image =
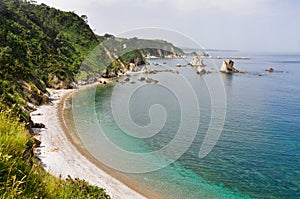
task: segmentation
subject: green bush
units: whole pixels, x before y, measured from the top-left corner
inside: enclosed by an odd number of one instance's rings
[[[70,177],[66,180],[56,178],[47,173],[34,158],[32,154],[33,148],[35,143],[31,136],[27,132],[24,125],[15,118],[6,113],[0,112],[0,198],[77,198],[110,198],[103,189],[90,185],[85,181],[77,179],[73,179]]]

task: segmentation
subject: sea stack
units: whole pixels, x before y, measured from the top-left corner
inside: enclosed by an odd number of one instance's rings
[[[235,68],[234,67],[234,62],[231,60],[226,60],[224,61],[223,61],[220,71],[220,72],[227,73],[237,73],[240,71],[238,70]]]
[[[193,57],[193,59],[189,65],[194,66],[198,66],[202,67],[206,66],[203,61],[203,59],[201,59],[201,56],[197,56]]]

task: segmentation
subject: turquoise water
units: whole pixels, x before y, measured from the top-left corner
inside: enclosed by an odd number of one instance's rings
[[[251,56],[252,60],[236,60],[235,66],[242,71],[247,71],[247,74],[234,74],[230,75],[213,73],[202,77],[196,74],[195,69],[189,67],[175,68],[176,63],[186,63],[186,60],[174,59],[162,59],[150,60],[150,63],[157,62],[163,66],[150,66],[156,69],[164,69],[170,67],[188,79],[198,99],[201,114],[198,132],[192,144],[184,154],[176,161],[163,169],[143,174],[124,174],[131,180],[135,181],[142,187],[147,187],[154,192],[170,198],[300,198],[300,126],[299,122],[300,114],[300,54],[240,54],[244,56]],[[144,126],[150,123],[149,110],[152,104],[160,104],[164,107],[168,117],[161,131],[153,137],[144,139],[134,138],[124,133],[114,121],[111,108],[111,100],[113,89],[117,86],[126,91],[131,84],[129,83],[103,86],[99,86],[96,90],[96,96],[93,95],[94,89],[87,89],[76,94],[74,98],[77,102],[80,118],[77,122],[78,133],[85,147],[100,161],[104,158],[117,159],[111,149],[104,147],[107,139],[126,151],[145,153],[160,149],[173,140],[180,125],[181,117],[180,103],[173,92],[158,84],[144,84],[136,80],[140,75],[130,77],[138,85],[142,85],[129,101],[130,113],[136,124]],[[213,84],[217,78],[222,78],[226,95],[227,108],[225,121],[221,136],[212,151],[204,158],[199,158],[198,154],[206,132],[208,128],[212,109],[210,96],[206,84]],[[214,52],[215,56],[228,57],[238,56],[238,53],[230,53]],[[159,73],[148,77],[162,81],[165,76]],[[263,70],[270,67],[282,72],[268,73]],[[208,64],[207,69],[212,70],[214,64],[209,60],[204,61]],[[104,133],[99,133],[96,127],[99,123]],[[219,67],[222,60],[214,60],[215,64]],[[188,122],[197,121],[192,115]],[[89,116],[96,115],[96,119]],[[135,167],[134,161],[131,167]],[[262,72],[262,76],[257,75]]]

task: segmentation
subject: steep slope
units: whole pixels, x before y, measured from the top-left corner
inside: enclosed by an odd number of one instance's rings
[[[21,104],[24,105],[28,101],[37,104],[44,103],[46,99],[42,94],[46,92],[46,87],[59,88],[70,88],[79,67],[85,55],[98,44],[97,38],[83,19],[71,12],[63,12],[45,5],[36,5],[17,0],[2,0],[0,6],[0,23],[1,27],[0,32],[0,96],[2,106],[12,107],[15,103],[16,107]]]

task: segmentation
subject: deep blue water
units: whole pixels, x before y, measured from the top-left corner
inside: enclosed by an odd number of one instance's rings
[[[166,167],[160,170],[142,174],[125,174],[129,180],[135,181],[142,187],[146,187],[156,193],[168,198],[300,198],[300,70],[300,54],[275,54],[241,53],[240,56],[249,56],[252,60],[235,60],[235,65],[239,70],[247,72],[246,74],[218,74],[212,67],[221,65],[222,59],[205,60],[206,69],[213,71],[212,75],[198,76],[191,66],[178,68],[174,66],[179,63],[185,64],[187,60],[175,59],[150,59],[151,67],[159,70],[170,68],[179,71],[181,75],[187,78],[195,93],[199,103],[200,117],[189,115],[189,121],[192,126],[194,121],[200,120],[198,132],[192,144],[178,160]],[[167,120],[159,133],[150,138],[140,139],[124,134],[113,119],[111,104],[113,89],[118,85],[125,94],[131,83],[100,86],[96,89],[87,89],[76,94],[75,97],[80,115],[77,120],[78,134],[86,148],[98,159],[107,158],[113,159],[117,157],[109,148],[100,146],[106,146],[104,137],[92,124],[100,124],[106,137],[119,147],[127,151],[139,153],[145,153],[160,149],[174,139],[181,121],[186,119],[181,117],[180,101],[173,92],[160,84],[148,84],[140,82],[136,79],[143,75],[139,74],[131,77],[139,88],[132,96],[129,102],[131,116],[135,123],[141,126],[145,126],[150,123],[149,110],[152,104],[160,104],[164,107],[167,114]],[[199,158],[198,154],[211,119],[212,103],[206,84],[215,84],[217,78],[221,78],[225,88],[227,106],[225,121],[220,138],[211,152],[205,158]],[[166,76],[161,73],[147,76],[160,81],[174,81],[172,75],[165,80]],[[239,53],[231,53],[213,52],[212,56],[231,57],[239,56]],[[263,71],[271,66],[277,72],[271,73]],[[118,103],[126,103],[120,95]],[[161,63],[161,66],[153,66],[154,62]],[[97,115],[96,119],[89,116],[93,114]],[[137,166],[132,161],[132,167]],[[96,90],[96,97],[92,94]]]

